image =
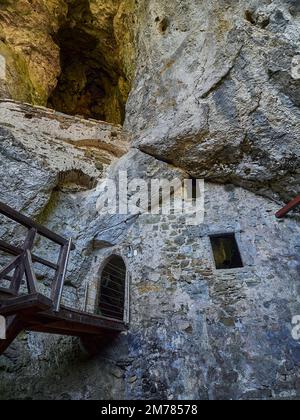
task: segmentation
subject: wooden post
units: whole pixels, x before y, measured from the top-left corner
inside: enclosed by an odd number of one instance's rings
[[[12,342],[19,334],[23,329],[24,325],[21,319],[18,315],[16,315],[9,317],[6,321],[6,339],[0,341],[0,356],[7,349]]]
[[[27,283],[28,290],[29,294],[36,294],[37,292],[37,280],[34,272],[32,258],[31,259],[31,254],[29,250],[26,250],[26,253],[24,257],[24,262],[25,272]]]
[[[30,253],[34,245],[34,241],[37,233],[37,231],[35,228],[31,228],[28,232],[26,239],[22,248],[24,252],[23,253],[20,258],[21,258],[20,263],[17,267],[15,271],[14,275],[12,279],[10,289],[14,294],[18,294],[19,290],[21,286],[22,280],[25,273],[25,260],[27,257],[27,250]]]
[[[20,224],[29,229],[35,228],[39,234],[43,236],[60,245],[64,245],[68,243],[66,239],[55,233],[51,231],[47,228],[30,219],[30,218],[18,212],[0,201],[0,213],[12,220]],[[72,250],[76,248],[72,245]]]
[[[62,246],[60,252],[58,264],[58,268],[53,286],[51,296],[52,301],[53,299],[53,304],[54,312],[59,312],[64,284],[67,271],[67,268],[69,260],[70,252],[72,248],[72,240],[70,239],[67,245]]]
[[[22,258],[23,257],[19,256],[16,258],[5,267],[1,270],[0,275],[0,280],[6,278],[6,277],[11,271],[16,269],[19,265],[21,262]]]

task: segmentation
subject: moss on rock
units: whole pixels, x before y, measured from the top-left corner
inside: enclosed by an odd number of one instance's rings
[[[131,12],[135,2],[131,0],[94,1],[90,0],[23,0],[12,2],[8,0],[0,4],[0,54],[4,56],[6,61],[6,76],[5,85],[0,92],[1,96],[44,106],[48,104],[62,112],[100,119],[120,124],[124,119],[125,107],[135,69]]]

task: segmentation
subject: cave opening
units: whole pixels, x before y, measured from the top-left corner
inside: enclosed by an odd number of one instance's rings
[[[102,28],[92,14],[90,8],[90,2],[86,0],[79,0],[70,3],[67,19],[54,37],[54,39],[60,50],[60,58],[61,72],[55,89],[50,96],[48,102],[49,107],[66,114],[80,116],[87,119],[94,119],[116,124],[123,124],[125,117],[125,108],[130,88],[130,84],[122,67],[119,48],[114,31],[113,16]]]

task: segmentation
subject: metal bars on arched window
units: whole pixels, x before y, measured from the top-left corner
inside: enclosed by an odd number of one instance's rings
[[[118,256],[112,256],[107,262],[103,269],[101,277],[99,298],[98,305],[99,313],[103,316],[114,319],[123,321],[124,319],[125,296],[126,284],[126,266],[123,259]]]

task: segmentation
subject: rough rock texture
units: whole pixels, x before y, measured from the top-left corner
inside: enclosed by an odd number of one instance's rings
[[[134,49],[132,43],[132,25],[134,21],[134,17],[130,15],[132,0],[122,1],[102,1],[72,0],[67,2],[68,6],[68,12],[66,20],[55,37],[57,43],[60,49],[61,65],[61,74],[56,88],[49,99],[49,105],[57,110],[73,115],[78,114],[115,123],[120,123],[124,121],[125,113],[125,106],[131,86],[134,68]]]
[[[0,3],[0,57],[6,61],[6,80],[0,91],[2,97],[7,97],[43,106],[48,103],[56,109],[74,115],[78,114],[120,124],[124,118],[124,109],[134,72],[134,49],[132,45],[132,19],[130,13],[133,4],[132,0],[91,1],[87,0],[36,0],[32,1],[22,0],[17,2],[8,0]]]
[[[0,55],[6,59],[7,80],[0,89],[1,95],[42,105],[48,104],[61,111],[121,123],[124,119],[124,107],[133,81],[133,88],[127,105],[126,126],[134,135],[135,145],[145,152],[187,170],[192,176],[203,177],[218,182],[232,182],[268,196],[287,200],[299,192],[299,117],[300,61],[299,56],[300,14],[298,2],[294,0],[208,1],[165,2],[141,0],[96,1],[80,0],[33,1],[22,0],[18,2],[6,1],[0,6]]]
[[[232,185],[222,186],[207,183],[205,196],[206,212],[204,223],[198,226],[187,226],[184,217],[151,215],[130,218],[123,216],[99,216],[96,210],[96,201],[100,194],[97,189],[71,190],[65,187],[58,191],[59,197],[50,207],[43,198],[46,182],[50,187],[54,163],[47,161],[41,166],[40,151],[28,153],[26,138],[32,137],[32,131],[26,124],[24,115],[36,113],[34,132],[38,133],[38,114],[41,126],[58,130],[57,124],[62,125],[63,117],[26,107],[6,103],[1,112],[10,117],[11,127],[2,129],[2,146],[10,144],[11,155],[7,156],[7,146],[1,149],[2,162],[8,162],[11,169],[16,158],[20,162],[14,177],[3,177],[8,169],[1,164],[1,180],[6,179],[6,188],[1,187],[1,199],[31,215],[42,215],[46,224],[66,236],[73,236],[77,247],[72,256],[64,297],[65,302],[78,308],[84,308],[84,292],[88,283],[88,305],[85,310],[95,311],[103,262],[112,254],[122,255],[126,262],[130,281],[130,330],[102,348],[99,355],[91,359],[77,340],[36,334],[23,334],[1,358],[1,398],[66,399],[172,398],[188,399],[244,399],[299,398],[299,343],[293,340],[291,333],[291,318],[300,312],[298,297],[300,268],[299,251],[299,219],[296,215],[280,222],[273,216],[278,207],[274,202]],[[184,173],[137,150],[132,150],[107,169],[109,178],[116,178],[120,170],[127,171],[130,180],[138,176],[147,180],[158,177],[170,179],[186,177]],[[244,263],[244,268],[230,271],[216,271],[208,235],[235,231]],[[71,124],[72,139],[77,140],[76,129],[89,129],[89,123],[66,118],[64,123]],[[96,174],[92,161],[81,155],[75,160],[85,173]],[[46,294],[51,280],[48,273],[39,273],[40,289]],[[58,153],[64,159],[76,150],[74,146],[60,140],[62,148]],[[105,237],[113,243],[104,248],[96,245]],[[99,134],[110,126],[93,123]],[[32,184],[24,184],[24,172],[26,180],[35,178],[34,201]],[[46,137],[42,143],[56,145],[58,141]],[[18,134],[22,133],[22,154],[18,149]],[[47,248],[47,256],[54,255],[54,250]],[[59,137],[67,135],[60,126]],[[9,227],[2,224],[2,230],[9,233]]]
[[[27,0],[15,1],[8,0],[0,3],[0,53],[4,58],[6,62],[6,90],[8,97],[41,105],[45,105],[49,95],[56,85],[56,79],[60,71],[59,54],[59,50],[53,40],[52,35],[58,31],[59,27],[59,22],[67,12],[66,4],[63,0],[35,1],[31,2]]]
[[[295,68],[299,54],[300,13],[298,1],[256,1],[182,1],[163,2],[155,0],[150,2],[141,2],[137,13],[139,27],[137,73],[135,84],[128,103],[126,125],[135,135],[135,143],[142,151],[181,167],[196,177],[202,177],[219,182],[233,182],[265,194],[279,193],[285,200],[299,192],[300,73]]]
[[[99,179],[104,178],[108,165],[127,152],[128,144],[125,133],[121,133],[119,127],[77,119],[54,113],[49,110],[6,102],[0,102],[0,121],[1,179],[0,200],[23,212],[45,224],[50,223],[49,216],[52,220],[53,229],[64,232],[78,243],[75,259],[85,261],[85,247],[93,240],[86,229],[81,230],[82,222],[90,226],[92,218],[87,209],[94,206],[88,203],[93,199],[86,193],[95,188]],[[75,265],[71,270],[73,284],[79,283],[83,288],[82,279],[85,275]],[[10,239],[15,229],[14,224],[8,231],[5,224],[1,229],[1,234]],[[47,273],[40,272],[40,276],[43,280]],[[78,219],[73,217],[74,212],[78,214]],[[50,252],[47,246],[43,253]],[[18,237],[22,238],[22,232],[18,232]],[[55,254],[57,250],[50,250]],[[2,225],[5,220],[1,219]]]
[[[0,96],[46,105],[47,101],[77,105],[68,112],[120,122],[124,116],[124,103],[132,84],[125,117],[125,131],[119,126],[64,115],[42,108],[6,101],[0,101],[0,199],[76,242],[76,250],[72,255],[63,299],[67,304],[93,312],[97,309],[102,267],[112,254],[122,255],[127,265],[130,294],[130,330],[115,341],[99,345],[99,355],[92,359],[78,340],[53,336],[24,333],[0,359],[0,398],[97,399],[143,398],[196,399],[299,399],[300,343],[292,339],[292,317],[299,314],[300,236],[299,214],[295,212],[280,222],[273,215],[285,201],[299,193],[300,75],[300,9],[297,0],[252,1],[208,0],[163,2],[158,0],[90,1],[7,1],[0,4]],[[102,193],[96,185],[100,178],[118,179],[120,170],[126,170],[130,179],[204,177],[206,181],[204,222],[196,226],[188,226],[184,217],[153,215],[98,215],[96,204]],[[91,49],[97,56],[93,68],[101,76],[105,94],[99,100],[102,110],[91,109],[95,104],[87,78],[91,68],[75,67],[73,75],[64,64],[73,47],[65,37],[65,29],[75,31],[85,43],[98,37],[104,44]],[[242,269],[216,270],[209,235],[235,233],[244,265]],[[20,242],[23,232],[1,219],[0,236]],[[52,280],[51,273],[38,270],[39,288],[47,295]],[[41,242],[36,245],[47,256],[55,257],[57,251]],[[69,95],[70,86],[77,87],[70,98],[61,94],[65,89]],[[85,61],[89,62],[93,56],[84,50]]]
[[[134,383],[127,385],[126,396],[131,398],[228,399],[240,399],[299,398],[299,344],[291,338],[291,318],[300,311],[298,298],[300,266],[299,254],[299,224],[296,220],[279,223],[274,220],[274,204],[233,186],[224,187],[206,184],[206,215],[204,224],[198,227],[187,227],[183,220],[155,217],[143,217],[130,231],[127,239],[139,253],[129,264],[132,275],[132,321],[129,339],[129,354],[134,360],[127,372],[127,378],[138,377]],[[221,232],[236,232],[245,267],[241,270],[215,271],[209,235]],[[261,210],[258,217],[255,210],[258,206]]]

